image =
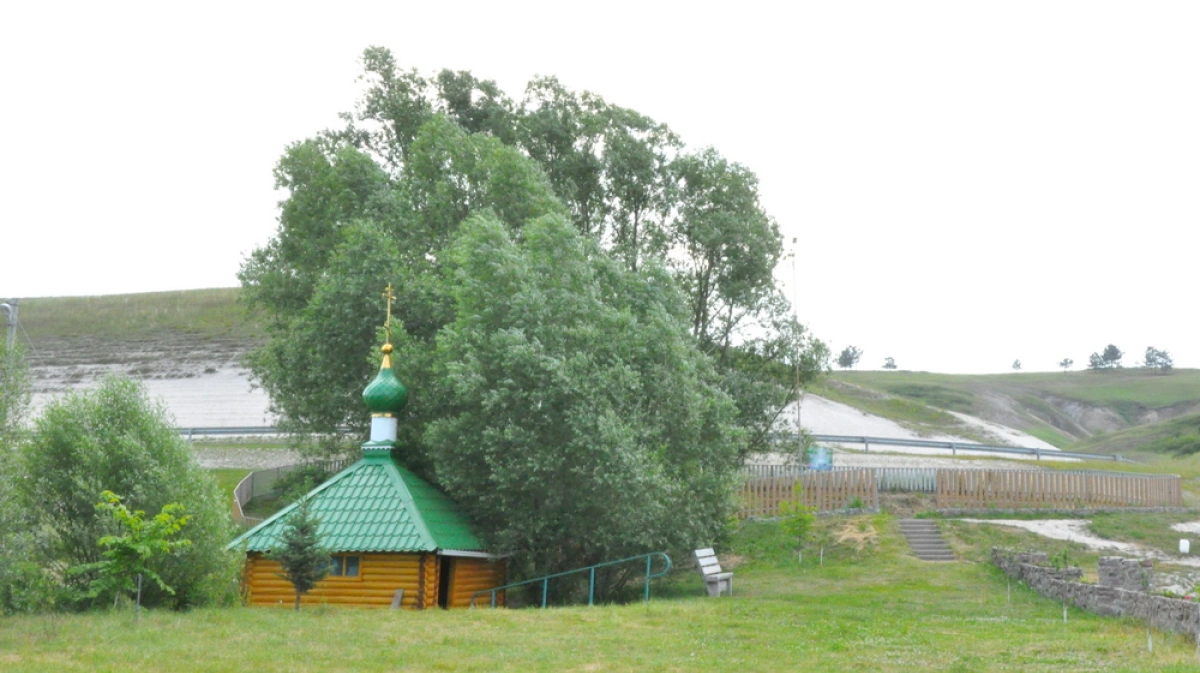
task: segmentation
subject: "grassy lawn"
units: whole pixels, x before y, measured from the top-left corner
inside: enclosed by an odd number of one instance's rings
[[[1170,524],[1200,520],[1200,513],[1194,512],[1182,513],[1152,513],[1142,514],[1125,512],[1100,514],[1090,517],[1090,530],[1097,535],[1109,539],[1137,543],[1173,555],[1178,553],[1179,539],[1184,538],[1195,539],[1195,534],[1181,533],[1171,529]]]
[[[1153,653],[1147,652],[1145,627],[1132,621],[1095,617],[1072,609],[1064,625],[1061,605],[1015,585],[1009,600],[1007,579],[989,565],[969,560],[948,564],[929,564],[910,557],[890,516],[822,520],[819,537],[828,543],[823,567],[810,551],[799,566],[790,543],[773,523],[745,523],[730,546],[738,557],[734,598],[706,599],[697,572],[686,567],[656,586],[651,604],[550,609],[402,612],[322,608],[301,611],[236,608],[199,610],[188,613],[150,612],[138,624],[129,613],[99,613],[52,618],[32,616],[0,619],[0,669],[7,671],[426,671],[561,670],[589,671],[696,670],[793,671],[1196,670],[1196,647],[1188,638],[1156,632]],[[974,558],[996,540],[1020,543],[1024,538],[961,523],[963,532],[953,543],[970,547]],[[859,550],[832,540],[845,529],[876,534],[875,542]]]
[[[208,470],[217,480],[226,498],[231,500],[233,491],[239,482],[252,471],[250,470],[235,468],[217,468]]]

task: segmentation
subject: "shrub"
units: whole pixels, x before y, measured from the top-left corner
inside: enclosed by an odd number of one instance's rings
[[[170,503],[179,503],[189,515],[188,536],[194,544],[174,555],[158,560],[153,570],[177,591],[174,595],[151,585],[143,595],[143,604],[181,607],[231,601],[237,596],[236,576],[242,559],[223,547],[233,535],[229,509],[215,480],[195,463],[186,442],[179,437],[163,406],[148,399],[145,388],[133,381],[110,376],[95,390],[69,393],[49,404],[35,423],[33,436],[19,451],[17,500],[31,516],[30,529],[42,532],[35,540],[39,562],[82,596],[96,573],[67,574],[68,568],[101,562],[100,538],[115,532],[113,520],[96,511],[95,499],[103,490],[122,494],[130,508],[157,512]]]

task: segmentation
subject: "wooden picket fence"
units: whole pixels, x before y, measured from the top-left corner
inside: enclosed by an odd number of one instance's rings
[[[937,469],[936,502],[938,508],[1037,507],[1059,508],[1094,507],[1182,507],[1181,478],[1175,475],[1148,475],[1087,472],[1004,470]]]
[[[870,469],[844,469],[825,472],[812,471],[797,475],[749,479],[744,482],[741,494],[741,506],[738,512],[739,519],[753,516],[766,517],[778,517],[781,503],[794,501],[794,489],[797,481],[801,481],[803,503],[820,511],[832,511],[848,508],[853,504],[868,508],[878,508],[878,492],[874,472]]]
[[[907,468],[842,468],[828,472],[787,473],[781,468],[779,476],[761,477],[763,469],[746,470],[738,518],[779,516],[780,503],[794,501],[794,487],[798,480],[803,482],[803,502],[819,511],[834,511],[847,508],[857,499],[864,507],[877,508],[879,490],[934,493],[936,508],[1046,508],[1069,509],[1085,507],[1182,507],[1181,477],[1174,475],[1151,475],[1090,471],[1063,471]]]

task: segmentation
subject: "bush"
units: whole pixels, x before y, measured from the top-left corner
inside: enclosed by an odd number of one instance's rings
[[[1161,440],[1153,445],[1152,449],[1157,451],[1179,455],[1190,455],[1200,452],[1200,434],[1191,433]]]
[[[49,404],[35,423],[33,437],[19,450],[17,501],[30,514],[30,530],[43,531],[34,541],[39,562],[72,589],[84,594],[95,573],[67,574],[67,569],[101,561],[100,538],[115,532],[111,518],[97,512],[95,504],[103,490],[123,494],[130,508],[156,512],[169,503],[180,503],[191,518],[187,533],[193,544],[175,555],[161,559],[153,569],[177,592],[174,596],[152,585],[143,595],[143,604],[183,607],[232,601],[237,595],[236,576],[242,560],[239,555],[223,549],[233,532],[229,509],[215,480],[194,462],[187,444],[179,436],[162,405],[149,400],[144,387],[133,381],[110,376],[95,390],[69,393]]]
[[[332,474],[322,464],[310,463],[289,471],[276,481],[272,489],[272,497],[276,498],[281,503],[290,503],[299,499],[328,479]]]

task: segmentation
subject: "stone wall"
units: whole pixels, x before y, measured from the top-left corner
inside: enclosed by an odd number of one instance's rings
[[[1139,561],[1117,557],[1100,557],[1098,563],[1099,585],[1134,591],[1146,592],[1151,585],[1152,561]]]
[[[1079,608],[1104,616],[1126,616],[1146,621],[1161,630],[1200,635],[1200,603],[1179,599],[1151,595],[1148,591],[1151,569],[1140,562],[1116,557],[1101,557],[1100,562],[1100,584],[1081,583],[1082,572],[1080,568],[1057,569],[1046,565],[1047,557],[1046,553],[1019,553],[994,547],[992,553],[993,563],[1009,576],[1025,583],[1043,596],[1065,601]]]

